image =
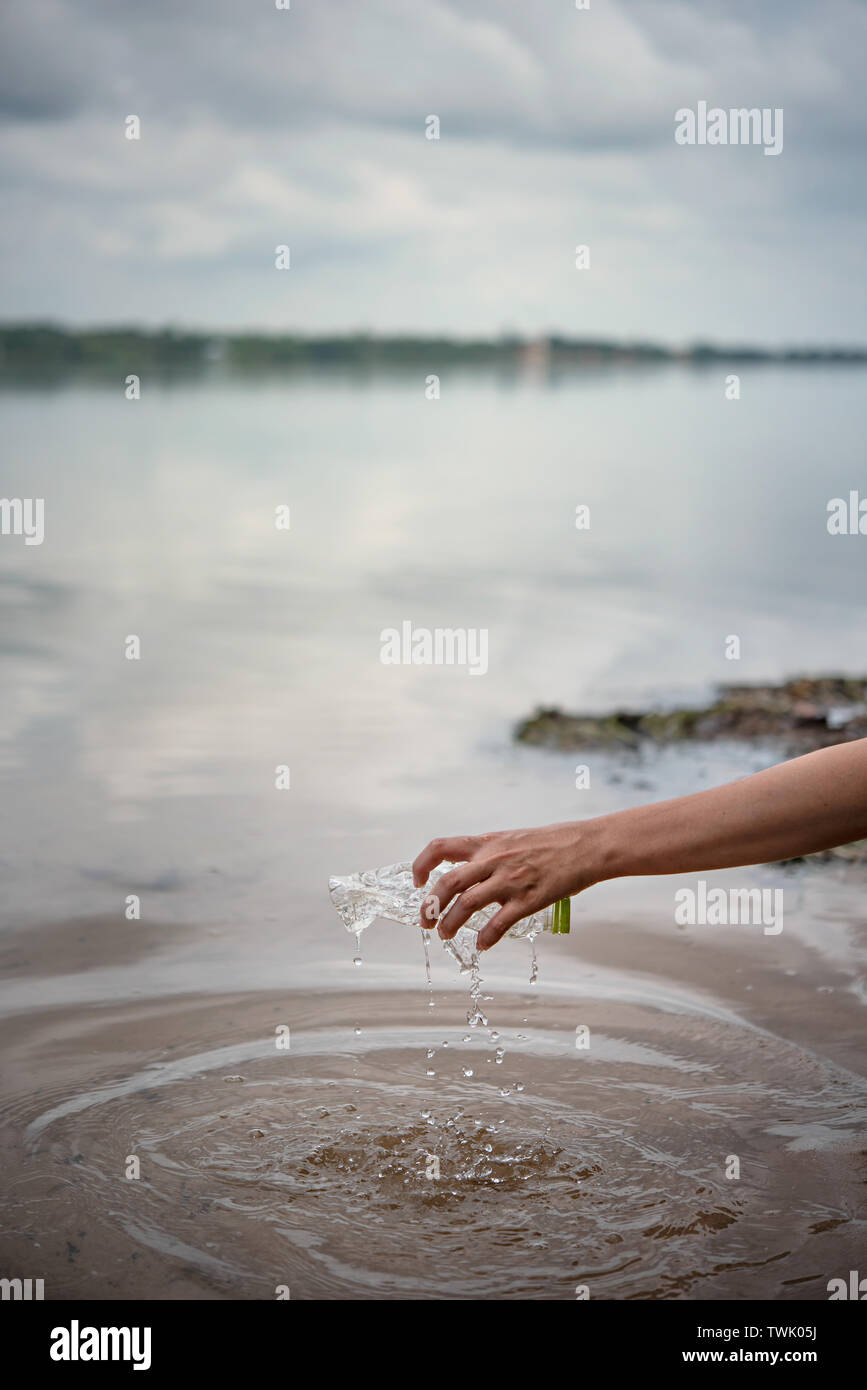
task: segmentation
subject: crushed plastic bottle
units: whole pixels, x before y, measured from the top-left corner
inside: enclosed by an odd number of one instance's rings
[[[329,878],[329,892],[333,903],[348,931],[358,937],[379,917],[420,928],[420,916],[424,900],[434,892],[438,879],[455,866],[447,862],[435,869],[423,889],[414,887],[411,863],[403,862],[364,872]],[[443,943],[465,970],[470,968],[476,955],[476,935],[500,908],[494,903],[475,912],[452,940]],[[568,931],[568,911],[561,902],[523,919],[509,929],[507,936],[533,939],[541,931]]]

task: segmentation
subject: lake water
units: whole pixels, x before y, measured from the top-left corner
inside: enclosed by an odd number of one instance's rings
[[[598,1297],[823,1297],[826,1281],[855,1267],[863,1204],[865,938],[863,877],[845,866],[739,871],[713,881],[786,886],[785,932],[676,927],[671,878],[599,885],[573,904],[571,937],[539,942],[540,982],[530,987],[527,943],[505,941],[484,963],[488,1025],[466,1042],[467,981],[435,944],[431,1010],[417,932],[383,922],[364,935],[362,966],[326,895],[327,876],[413,857],[431,836],[576,818],[710,785],[776,761],[776,748],[676,748],[635,757],[561,755],[514,745],[511,728],[539,702],[587,711],[704,699],[716,682],[867,670],[863,599],[867,538],[827,535],[827,501],[867,486],[865,377],[861,369],[741,369],[741,400],[725,400],[723,370],[662,367],[518,378],[477,371],[444,375],[441,400],[426,400],[423,377],[315,375],[155,383],[133,403],[118,385],[6,386],[2,495],[45,498],[45,543],[0,538],[3,925],[0,1003],[5,1054],[4,1265],[47,1280],[47,1296],[269,1297],[284,1282],[296,1297],[567,1297],[583,1283]],[[486,630],[489,669],[382,664],[381,631],[402,626]],[[575,788],[576,762],[590,763],[590,789]],[[582,1024],[596,1040],[586,1056],[573,1043]],[[724,1177],[728,1155],[741,1155],[741,1179]],[[141,1179],[125,1178],[126,1156],[140,1156]],[[274,527],[279,505],[291,508],[290,530]],[[740,637],[741,660],[725,659],[730,634]],[[575,527],[578,505],[590,506],[590,530]],[[141,920],[124,916],[129,895],[140,898]],[[140,638],[140,660],[125,659],[128,636]]]

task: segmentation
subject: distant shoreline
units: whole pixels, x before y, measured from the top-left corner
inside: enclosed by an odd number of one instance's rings
[[[219,333],[168,328],[151,330],[134,326],[74,329],[48,322],[0,323],[0,375],[9,377],[46,369],[60,375],[153,369],[168,371],[248,370],[341,367],[359,371],[421,369],[431,372],[454,366],[495,366],[530,375],[581,368],[646,366],[669,364],[698,368],[722,364],[796,366],[867,365],[867,347],[791,347],[774,349],[751,346],[728,346],[698,342],[682,349],[654,343],[554,336],[463,339],[435,336],[345,334],[319,335],[241,332]]]

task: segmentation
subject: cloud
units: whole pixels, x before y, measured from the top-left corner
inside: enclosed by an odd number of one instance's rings
[[[0,42],[0,172],[6,191],[2,251],[6,273],[0,313],[88,322],[129,320],[329,329],[362,325],[383,330],[494,332],[504,327],[664,337],[867,340],[867,296],[857,288],[864,217],[862,70],[867,46],[867,7],[852,0],[829,0],[820,11],[803,0],[717,5],[705,0],[596,0],[583,12],[560,0],[477,0],[469,5],[436,0],[293,0],[291,11],[227,0],[33,0],[4,12]],[[785,150],[775,161],[753,148],[680,148],[673,141],[674,111],[697,102],[785,108]],[[591,245],[591,272],[575,272],[574,245]],[[274,247],[292,245],[292,271],[274,270]],[[141,141],[123,138],[128,114],[141,117]],[[423,138],[429,114],[441,118],[441,140]]]

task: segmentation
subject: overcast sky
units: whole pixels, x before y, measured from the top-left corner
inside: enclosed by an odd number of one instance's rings
[[[482,333],[555,331],[683,342],[702,337],[731,341],[867,343],[865,136],[867,132],[867,5],[861,0],[596,0],[583,12],[570,0],[293,0],[287,12],[263,0],[6,0],[0,24],[0,174],[3,183],[2,318],[48,317],[75,324],[134,322],[279,329]],[[784,149],[775,159],[755,147],[684,147],[674,143],[675,111],[703,100],[712,105],[784,108]],[[276,245],[291,246],[291,270],[274,269]],[[590,270],[574,269],[578,243],[590,246]],[[140,116],[141,140],[125,139],[125,118]],[[441,140],[425,139],[425,117],[440,117]]]

